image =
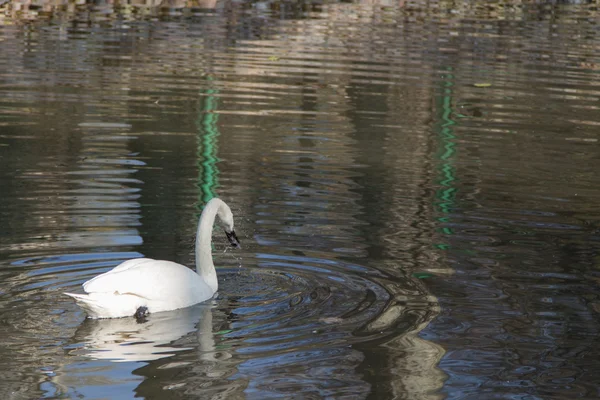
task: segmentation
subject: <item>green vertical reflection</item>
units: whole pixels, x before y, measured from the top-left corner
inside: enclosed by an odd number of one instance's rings
[[[441,146],[441,150],[436,158],[439,160],[439,175],[438,182],[441,187],[436,192],[436,200],[435,204],[438,211],[442,214],[438,219],[442,224],[448,222],[448,216],[455,202],[456,189],[454,186],[456,179],[456,170],[453,164],[455,156],[456,150],[455,136],[453,131],[453,127],[456,123],[452,118],[452,101],[453,93],[452,89],[454,76],[449,72],[443,79],[443,92],[438,103],[441,111],[440,122],[437,126],[437,131]],[[441,232],[446,235],[453,234],[452,228],[446,227],[442,227]],[[437,244],[436,247],[443,249],[449,249],[449,244]]]
[[[218,99],[213,95],[219,92],[215,89],[207,89],[203,98],[203,104],[196,123],[199,131],[198,138],[197,154],[199,173],[198,182],[199,192],[198,205],[200,207],[211,199],[216,196],[215,190],[218,185],[218,169],[216,165],[218,161],[217,155],[217,140],[219,133],[217,125],[218,117],[217,109]]]

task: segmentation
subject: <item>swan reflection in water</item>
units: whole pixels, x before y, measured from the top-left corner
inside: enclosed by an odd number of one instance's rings
[[[203,353],[209,358],[215,347],[212,329],[212,313],[210,304],[200,304],[187,308],[166,312],[150,314],[142,320],[137,320],[132,317],[113,319],[102,319],[98,320],[86,319],[76,332],[73,340],[84,345],[75,351],[79,355],[83,355],[96,360],[109,360],[115,362],[135,362],[152,361],[171,356],[182,351],[189,350],[191,347],[177,346],[177,340],[192,332],[196,333],[198,350]]]
[[[213,313],[215,305],[213,301],[182,309],[148,315],[144,321],[139,321],[132,317],[113,319],[87,319],[83,321],[74,334],[68,347],[72,362],[58,368],[47,389],[58,397],[75,398],[91,398],[106,397],[106,390],[128,392],[134,392],[149,377],[139,374],[139,370],[158,362],[162,368],[169,367],[175,370],[189,362],[215,364],[215,360],[223,357],[223,352],[216,352],[213,331]],[[188,353],[192,354],[191,360],[187,361],[178,357]],[[162,386],[156,390],[163,390]]]

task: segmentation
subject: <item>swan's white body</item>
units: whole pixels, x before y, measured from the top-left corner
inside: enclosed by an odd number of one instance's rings
[[[212,260],[211,243],[212,230],[217,214],[232,244],[236,245],[237,241],[233,229],[233,218],[229,207],[221,199],[215,198],[208,202],[202,213],[199,222],[196,241],[196,272],[180,264],[168,261],[143,258],[127,260],[111,270],[83,283],[85,294],[64,293],[74,298],[87,313],[90,318],[115,318],[133,316],[141,307],[145,307],[147,312],[152,313],[183,308],[210,299],[218,289],[217,274]],[[231,234],[235,239],[235,243],[231,238]]]

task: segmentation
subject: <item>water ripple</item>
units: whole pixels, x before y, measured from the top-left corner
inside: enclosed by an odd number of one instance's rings
[[[193,2],[84,4],[14,1],[2,4],[0,35],[4,56],[0,60],[0,282],[0,333],[4,341],[1,392],[25,398],[96,397],[107,387],[117,396],[214,398],[439,398],[522,397],[592,397],[597,391],[597,317],[600,312],[597,264],[599,250],[597,116],[598,107],[597,4],[580,2],[324,2]],[[244,251],[226,251],[219,238],[214,245],[221,284],[218,298],[202,306],[149,317],[147,321],[85,321],[82,311],[61,293],[131,257],[147,256],[192,264],[196,214],[210,196],[219,195],[232,204]]]

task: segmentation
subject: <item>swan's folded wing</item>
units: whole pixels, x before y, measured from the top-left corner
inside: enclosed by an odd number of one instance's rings
[[[155,262],[156,260],[148,258],[137,258],[133,259],[130,259],[123,262],[117,266],[113,268],[110,272],[117,272],[126,270],[148,262]]]
[[[95,292],[104,292],[108,290],[99,290],[104,286],[109,285],[107,278],[118,272],[123,272],[140,266],[141,265],[151,262],[155,262],[157,261],[152,259],[146,258],[137,258],[135,259],[131,259],[123,262],[109,271],[105,273],[99,275],[84,283],[83,285],[84,291],[88,293]]]
[[[197,273],[182,265],[168,261],[145,259],[146,261],[127,268],[119,269],[121,265],[110,271],[94,278],[83,285],[86,293],[112,293],[133,295],[148,299],[153,299],[188,291],[191,284],[197,280]]]

